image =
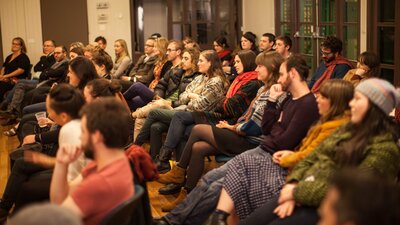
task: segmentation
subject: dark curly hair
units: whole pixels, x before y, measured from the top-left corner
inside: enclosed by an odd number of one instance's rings
[[[332,36],[327,36],[321,44],[321,47],[327,48],[331,50],[332,53],[338,53],[340,54],[342,50],[342,42],[339,38]]]

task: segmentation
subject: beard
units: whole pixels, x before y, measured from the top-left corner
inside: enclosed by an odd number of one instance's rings
[[[328,63],[332,62],[335,58],[335,56],[330,56],[332,57],[324,58],[323,58],[326,63]]]
[[[83,150],[84,154],[84,155],[86,158],[94,160],[95,158],[95,154],[93,148],[94,150],[93,146],[93,143],[90,137],[89,138],[87,143],[82,145]]]
[[[282,87],[282,90],[286,92],[290,91],[288,90],[290,85],[291,85],[291,80],[289,76],[287,76],[286,80],[280,83]]]

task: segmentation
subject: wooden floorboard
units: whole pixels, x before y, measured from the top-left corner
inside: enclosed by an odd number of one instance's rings
[[[16,136],[12,137],[11,138],[3,135],[3,132],[11,128],[11,126],[1,127],[0,142],[0,196],[2,196],[4,191],[5,186],[9,175],[9,158],[8,156],[9,152],[17,147],[19,142]],[[177,195],[158,195],[158,189],[164,185],[159,183],[155,181],[153,182],[149,182],[148,185],[149,196],[151,204],[152,213],[153,217],[157,218],[166,214],[160,210],[163,205],[173,201]],[[209,163],[207,159],[205,164],[206,171],[207,171],[220,165],[213,160]]]

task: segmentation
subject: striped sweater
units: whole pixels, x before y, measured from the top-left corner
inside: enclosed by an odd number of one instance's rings
[[[262,139],[262,132],[261,125],[265,107],[267,103],[267,100],[271,91],[267,90],[266,92],[266,87],[264,86],[258,90],[256,98],[254,98],[246,112],[237,120],[236,129],[239,133],[244,133],[249,142],[256,144],[259,144]],[[277,107],[280,107],[281,104],[286,97],[286,94],[285,94],[279,98],[277,102]]]

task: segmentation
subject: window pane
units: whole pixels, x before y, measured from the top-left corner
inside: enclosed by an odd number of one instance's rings
[[[348,59],[353,60],[357,60],[358,52],[358,31],[357,26],[346,26],[348,27],[344,27],[343,50],[344,50],[343,53]]]
[[[331,26],[325,25],[326,26],[321,26],[320,29],[320,35],[322,36],[326,36],[335,35],[336,33],[336,28],[335,26]]]
[[[381,78],[387,80],[393,84],[394,82],[394,70],[390,69],[382,68],[381,71]]]
[[[179,40],[181,40],[183,37],[184,36],[183,31],[182,24],[173,24],[172,28],[173,30],[173,38]]]
[[[301,22],[308,22],[312,23],[313,21],[313,0],[302,0],[301,2],[300,0],[300,5],[299,9],[300,19]]]
[[[335,22],[336,18],[336,13],[335,0],[321,0],[320,3],[320,17],[322,22]]]
[[[214,23],[200,23],[198,24],[197,25],[197,39],[199,44],[205,44],[212,43],[214,35],[213,32]]]
[[[358,22],[359,8],[358,0],[346,0],[345,3],[345,22]]]
[[[380,27],[378,31],[378,45],[381,61],[381,63],[389,64],[393,64],[394,62],[394,28],[392,27]]]
[[[300,28],[300,36],[303,36],[299,38],[299,44],[300,50],[299,48],[300,53],[305,54],[312,55],[313,53],[313,41],[311,37],[312,35],[311,29],[311,25],[306,24],[302,24]],[[304,36],[309,36],[309,37],[304,38]]]
[[[215,7],[211,7],[211,5],[214,5],[214,1],[210,0],[196,0],[196,16],[197,20],[207,21],[211,21],[214,19],[215,11]]]
[[[290,22],[291,18],[291,13],[290,0],[281,0],[281,22]]]
[[[234,3],[230,0],[220,0],[219,4],[220,8],[220,20],[229,20],[229,15],[237,12],[234,11],[235,6],[233,5]],[[229,9],[231,8],[232,10]]]
[[[181,22],[183,18],[183,0],[175,0],[177,1],[173,1],[173,13],[172,11],[173,17],[173,22]]]
[[[397,0],[379,0],[378,3],[378,21],[381,22],[394,22],[395,18],[395,1]]]
[[[288,35],[290,38],[291,34],[291,30],[289,24],[282,24],[281,27],[281,35]]]

